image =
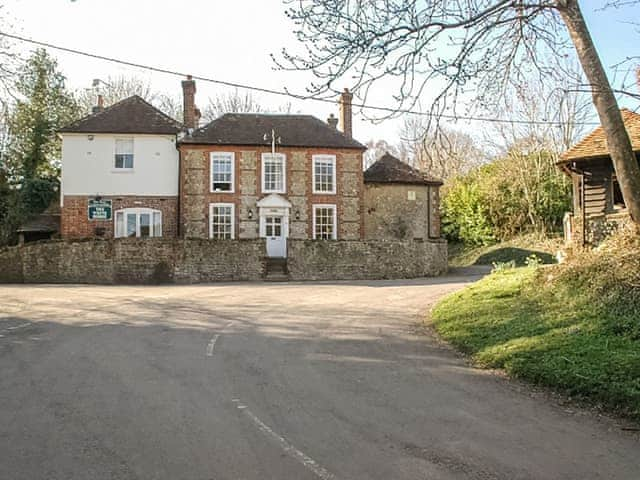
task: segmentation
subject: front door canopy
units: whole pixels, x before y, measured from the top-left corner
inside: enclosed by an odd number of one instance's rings
[[[262,208],[291,208],[291,204],[288,200],[281,196],[277,194],[269,194],[257,202],[257,207]]]

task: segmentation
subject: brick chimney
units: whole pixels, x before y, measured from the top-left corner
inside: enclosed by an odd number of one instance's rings
[[[353,96],[346,87],[340,97],[339,103],[340,107],[339,126],[340,130],[349,138],[352,138],[352,100]]]
[[[97,105],[92,108],[92,113],[94,114],[100,112],[104,110],[104,99],[103,95],[99,94],[98,93],[97,100]]]
[[[334,129],[336,129],[338,124],[338,118],[335,117],[333,113],[332,112],[327,120],[328,125]]]
[[[197,127],[195,100],[196,87],[191,75],[188,75],[186,80],[182,80],[183,98],[183,122],[187,129],[193,129]]]

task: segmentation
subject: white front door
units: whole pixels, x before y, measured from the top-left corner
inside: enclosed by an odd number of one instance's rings
[[[285,217],[278,215],[266,215],[264,218],[264,232],[266,240],[267,254],[270,257],[286,257],[286,230]]]

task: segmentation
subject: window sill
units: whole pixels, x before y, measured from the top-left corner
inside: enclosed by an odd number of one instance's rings
[[[211,190],[210,193],[215,194],[233,194],[236,192],[233,190]]]
[[[311,193],[314,195],[336,195],[336,191],[315,191],[315,190]]]
[[[266,194],[285,194],[288,193],[284,190],[262,190],[261,193]]]
[[[135,171],[133,168],[129,169],[123,168],[120,169],[116,168],[111,170],[111,173],[116,173],[120,174],[129,173],[135,173]]]

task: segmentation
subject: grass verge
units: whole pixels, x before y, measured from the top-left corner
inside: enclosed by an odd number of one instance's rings
[[[593,268],[584,265],[579,273],[569,264],[550,267],[510,269],[490,275],[473,285],[444,299],[434,309],[432,318],[436,329],[442,337],[467,354],[480,366],[503,369],[512,376],[551,388],[603,407],[608,410],[640,420],[640,317],[637,304],[616,294],[605,294],[591,281],[581,284],[580,279],[587,275],[594,275]]]
[[[449,247],[449,265],[456,267],[460,267],[472,265],[491,265],[495,263],[514,261],[517,266],[524,266],[526,259],[534,253],[545,264],[555,263],[555,253],[562,247],[562,240],[558,238],[551,238],[541,235],[531,234],[516,237],[510,240],[487,246],[473,247],[452,243]]]

